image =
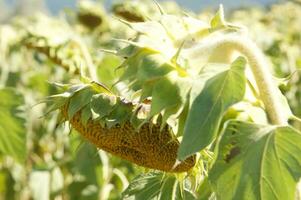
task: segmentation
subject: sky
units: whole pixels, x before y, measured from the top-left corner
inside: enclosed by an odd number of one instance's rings
[[[176,0],[178,3],[184,7],[186,7],[195,11],[201,10],[203,8],[201,7],[206,7],[209,5],[216,7],[220,4],[222,3],[225,7],[229,7],[233,8],[241,6],[256,5],[266,5],[275,2],[277,2],[277,0],[223,0],[225,1],[217,0]],[[74,6],[76,1],[70,0],[48,0],[46,1],[48,6],[52,11],[52,12],[56,12],[63,7],[72,7]],[[106,0],[105,2],[110,5],[113,1],[113,0]]]
[[[223,4],[225,8],[233,8],[243,6],[254,5],[267,5],[278,1],[280,0],[222,0],[224,1],[218,0],[176,0],[180,5],[189,9],[196,11],[198,11],[205,7],[210,6],[216,7],[220,4]],[[68,7],[66,8],[71,8],[75,7],[76,1],[77,0],[45,0],[46,3],[48,8],[50,9],[52,13],[56,13],[58,12],[62,9]],[[19,1],[17,0],[3,0],[6,2],[13,4],[13,3]],[[104,0],[108,6],[114,1],[117,1],[115,0]]]

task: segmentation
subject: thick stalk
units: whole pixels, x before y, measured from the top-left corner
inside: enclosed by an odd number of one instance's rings
[[[286,125],[288,120],[284,114],[279,97],[279,90],[277,86],[273,81],[268,62],[264,55],[254,42],[247,37],[242,35],[234,34],[229,34],[215,37],[204,41],[194,48],[189,51],[190,56],[198,56],[198,52],[199,53],[203,54],[203,52],[216,53],[220,49],[228,49],[229,51],[234,50],[239,52],[245,56],[251,69],[256,81],[260,95],[260,97],[263,102],[271,123],[275,125]]]

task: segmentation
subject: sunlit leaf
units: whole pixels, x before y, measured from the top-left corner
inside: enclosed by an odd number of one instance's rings
[[[280,127],[265,125],[260,125],[236,121],[231,121],[227,126],[225,131],[220,141],[218,149],[218,157],[209,175],[209,179],[212,183],[218,199],[228,200],[237,199],[258,199],[262,200],[271,199],[279,199],[295,200],[296,186],[301,176],[301,133],[289,126],[284,127]]]
[[[166,179],[162,185],[161,190],[160,198],[163,199],[163,198],[168,199],[175,199],[176,197],[176,193],[177,181],[175,177],[170,177]]]
[[[127,189],[123,192],[123,200],[145,199],[155,199],[160,193],[160,188],[163,175],[162,173],[151,173],[147,174],[144,174],[137,177],[133,180],[131,182]]]
[[[178,180],[174,176],[170,175],[164,175],[164,173],[153,173],[143,174],[137,177],[132,181],[128,187],[123,193],[123,200],[138,200],[142,199],[149,200],[197,200],[192,193],[185,189],[184,190],[183,195],[180,189],[180,184]]]
[[[243,99],[245,90],[246,80],[244,72],[246,61],[243,57],[240,57],[232,63],[229,70],[218,74],[206,82],[206,84],[200,94],[196,97],[192,103],[185,126],[183,139],[179,149],[178,155],[179,159],[183,159],[192,154],[204,148],[214,140],[222,117],[227,108]]]

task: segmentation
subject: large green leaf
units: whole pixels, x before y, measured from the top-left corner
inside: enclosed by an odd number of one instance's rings
[[[218,155],[217,159],[209,175],[209,179],[211,182],[218,199],[229,200],[241,200],[246,199],[271,200],[275,199],[280,200],[291,200],[295,199],[296,185],[301,176],[301,133],[291,127],[280,127],[264,125],[260,125],[236,121],[230,121],[219,143]]]
[[[123,194],[123,200],[141,200],[139,199],[148,200],[195,200],[194,195],[186,189],[182,193],[180,189],[180,184],[176,177],[171,175],[165,175],[162,173],[156,172],[158,173],[152,173],[144,174],[140,175],[133,180]]]
[[[18,93],[13,89],[7,88],[3,88],[5,89],[0,89],[0,151],[5,154],[7,154],[11,156],[20,162],[23,162],[26,158],[26,137],[25,120],[21,115],[22,111],[18,107],[24,104],[24,100],[22,95]]]
[[[246,61],[243,57],[240,57],[233,62],[228,70],[218,74],[208,80],[200,94],[196,97],[192,103],[185,126],[184,131],[183,139],[179,149],[178,155],[179,159],[183,160],[188,156],[204,148],[212,142],[216,136],[219,125],[222,117],[227,108],[243,99],[245,91],[246,79],[244,75],[244,72]]]

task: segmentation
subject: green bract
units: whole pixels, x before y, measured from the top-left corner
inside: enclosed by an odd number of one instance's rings
[[[66,105],[68,105],[67,114],[68,115],[63,117],[67,120],[73,118],[75,114],[81,111],[81,118],[84,125],[90,120],[97,120],[104,126],[109,128],[117,124],[123,126],[125,121],[131,119],[136,122],[137,120],[135,110],[139,111],[138,110],[139,106],[137,103],[136,105],[122,98],[115,95],[109,91],[106,87],[95,82],[87,83],[69,85],[57,85],[62,88],[64,92],[60,94],[54,95],[47,98],[46,101],[50,101],[52,105],[49,111],[60,109]],[[142,116],[143,108],[139,116]],[[141,121],[146,118],[145,116]],[[138,124],[136,128],[138,129]]]

